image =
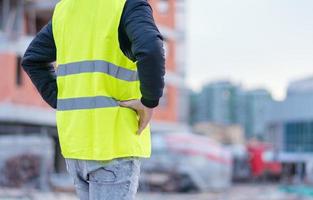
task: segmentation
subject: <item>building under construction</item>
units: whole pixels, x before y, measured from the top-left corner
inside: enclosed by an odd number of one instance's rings
[[[42,137],[42,141],[50,140],[50,144],[52,151],[47,152],[53,161],[46,161],[51,165],[52,171],[61,172],[65,170],[63,159],[60,153],[57,136],[57,131],[55,125],[55,113],[41,98],[32,84],[30,80],[21,68],[21,59],[28,45],[31,41],[36,33],[51,19],[56,0],[0,0],[0,67],[2,72],[0,75],[0,131],[1,137],[9,136],[15,138],[31,136]],[[185,71],[184,51],[185,47],[184,23],[185,19],[184,0],[149,0],[153,8],[156,22],[165,39],[166,64],[167,72],[165,93],[161,100],[154,117],[152,124],[152,128],[154,132],[176,130],[186,128],[187,114],[187,92],[184,81]],[[6,147],[10,149],[10,141],[13,150],[16,144],[14,139],[5,138]],[[26,155],[29,150],[23,149],[16,152],[25,152]],[[40,142],[35,143],[40,148]]]

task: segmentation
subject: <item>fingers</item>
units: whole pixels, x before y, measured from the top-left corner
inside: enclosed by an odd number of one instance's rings
[[[127,107],[132,108],[132,102],[130,101],[119,101],[118,104],[123,107]]]
[[[144,106],[142,104],[140,100],[130,100],[126,101],[119,101],[118,104],[122,107],[130,108],[136,111],[139,117],[138,128],[137,134],[139,134],[140,135],[147,126],[149,123],[152,117],[152,115],[153,109],[147,108]]]
[[[139,122],[139,128],[137,132],[137,134],[141,134],[144,129],[146,128],[150,121],[152,117],[153,111],[153,109],[144,109],[142,113],[141,111],[139,114],[140,119]]]
[[[119,101],[118,103],[121,107],[125,107],[133,109],[137,111],[140,109],[141,109],[141,104],[140,100],[129,100],[127,101]]]
[[[150,120],[144,115],[145,116],[140,116],[139,124],[139,128],[137,132],[137,133],[139,136],[142,132],[147,126]]]

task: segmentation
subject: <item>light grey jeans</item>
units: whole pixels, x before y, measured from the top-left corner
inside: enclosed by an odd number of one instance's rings
[[[80,200],[131,200],[135,199],[136,194],[138,186],[140,170],[140,158],[131,157],[129,158],[120,158],[109,161],[93,161],[70,159],[66,159],[67,170],[74,180],[75,189]]]

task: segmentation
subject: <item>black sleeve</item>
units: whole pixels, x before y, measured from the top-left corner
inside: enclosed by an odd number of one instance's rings
[[[51,63],[56,60],[56,49],[53,36],[52,29],[52,25],[51,20],[36,36],[30,44],[25,53],[23,58],[22,63],[23,68],[30,78],[42,97],[51,107],[56,108],[57,96],[57,88],[55,72],[53,65]]]
[[[126,2],[121,20],[121,25],[131,43],[131,50],[137,62],[137,66],[140,84],[140,88],[142,95],[141,102],[146,106],[152,108],[157,106],[159,102],[159,98],[162,96],[164,87],[165,63],[163,44],[163,39],[155,24],[152,13],[152,9],[146,0],[128,0]]]

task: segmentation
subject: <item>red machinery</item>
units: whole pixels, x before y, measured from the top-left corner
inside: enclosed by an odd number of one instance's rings
[[[281,175],[282,169],[282,165],[276,160],[275,160],[272,147],[268,144],[257,141],[252,141],[247,145],[247,149],[249,154],[249,161],[250,163],[251,173],[253,177],[270,176],[274,176],[276,177]]]

